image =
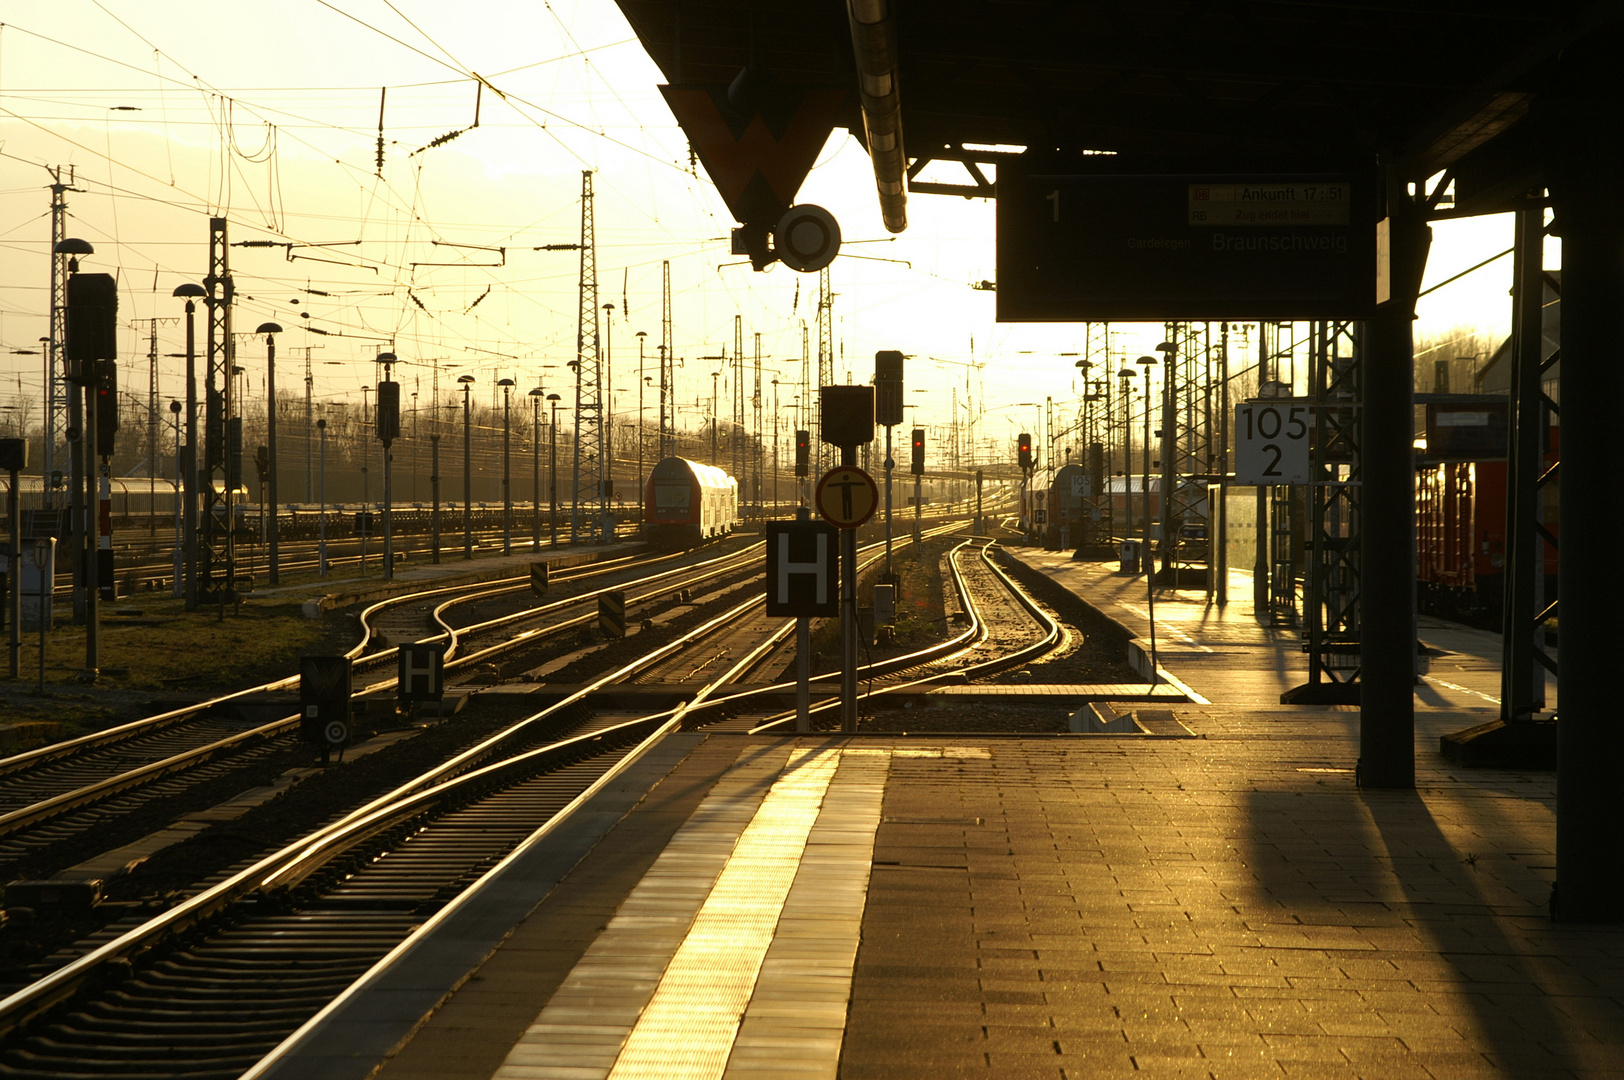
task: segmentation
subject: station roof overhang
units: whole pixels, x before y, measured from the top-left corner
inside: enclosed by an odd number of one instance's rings
[[[1022,152],[1063,157],[1094,151],[1170,156],[1283,159],[1296,155],[1365,155],[1416,181],[1447,171],[1455,183],[1452,216],[1514,209],[1539,187],[1537,101],[1555,78],[1556,61],[1565,47],[1620,22],[1624,6],[1615,2],[1472,0],[1238,0],[1225,4],[1137,0],[1133,4],[1008,0],[616,0],[645,48],[670,83],[730,85],[751,66],[785,85],[849,88],[835,121],[869,146],[888,226],[898,232],[901,201],[887,203],[883,159],[870,140],[873,79],[860,80],[860,70],[889,61],[900,106],[897,129],[907,181],[902,193],[993,197],[995,184],[984,169]]]

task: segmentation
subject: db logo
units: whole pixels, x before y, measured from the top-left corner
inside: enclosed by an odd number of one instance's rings
[[[1202,201],[1209,200],[1210,196],[1209,189],[1202,187],[1197,187],[1192,189],[1191,197],[1196,200]]]

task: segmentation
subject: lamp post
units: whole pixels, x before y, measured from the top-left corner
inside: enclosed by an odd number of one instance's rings
[[[431,560],[434,565],[440,564],[441,522],[439,456],[441,434],[437,431],[430,434],[431,452],[431,474],[430,478],[432,506],[431,511]]]
[[[268,574],[270,584],[274,586],[280,584],[279,565],[279,540],[275,376],[275,334],[283,332],[279,324],[267,321],[261,324],[254,333],[266,335],[267,357],[267,457],[266,500],[268,504],[267,536]]]
[[[533,455],[532,472],[532,500],[533,504],[532,521],[532,551],[540,551],[540,479],[541,475],[540,462],[540,424],[541,404],[544,397],[544,390],[538,386],[529,391],[528,395],[532,401],[533,423],[532,446]]]
[[[719,417],[717,412],[718,402],[718,387],[719,379],[722,373],[718,371],[712,373],[713,385],[713,391],[711,412],[712,420],[711,463],[714,467],[718,465],[718,429]]]
[[[196,283],[186,282],[175,288],[172,295],[185,298],[186,374],[184,418],[185,435],[182,454],[181,477],[183,502],[183,550],[185,565],[184,606],[187,611],[195,610],[198,601],[196,576],[197,564],[197,438],[196,434],[197,406],[195,360],[195,299],[208,296],[206,290]]]
[[[779,449],[779,380],[775,378],[771,380],[773,391],[773,407],[772,460],[773,474],[772,495],[775,514],[777,513],[778,499],[778,485],[780,468]]]
[[[464,497],[464,560],[471,560],[473,547],[472,533],[471,486],[471,407],[470,392],[475,380],[474,376],[466,374],[458,377],[458,382],[462,387],[464,395],[463,407],[464,419],[464,459],[463,463]]]
[[[1156,346],[1156,351],[1163,353],[1164,367],[1162,407],[1161,455],[1162,459],[1161,506],[1162,535],[1160,544],[1163,568],[1170,578],[1175,576],[1172,569],[1175,538],[1182,521],[1173,518],[1173,500],[1177,479],[1177,409],[1175,380],[1177,376],[1176,357],[1178,348],[1172,342],[1164,341]]]
[[[636,489],[641,493],[644,483],[644,387],[649,379],[644,375],[646,331],[639,331],[634,335],[638,338],[639,355],[638,378],[638,411],[636,428],[637,450],[637,478]],[[638,502],[641,508],[642,499],[640,494]]]
[[[364,430],[370,423],[370,385],[361,386],[363,394],[362,447],[361,452],[362,512],[368,516],[360,520],[369,523],[359,530],[360,550],[360,571],[362,576],[366,576],[367,556],[367,541],[371,534],[370,473],[369,475],[370,450],[364,435]]]
[[[318,487],[319,509],[318,532],[318,577],[326,578],[328,571],[326,536],[326,516],[327,506],[325,486],[325,470],[327,435],[327,422],[324,417],[315,421],[319,439],[319,476]]]
[[[660,366],[659,426],[659,458],[664,459],[675,451],[667,446],[667,403],[668,389],[667,385],[666,346],[662,344],[657,347]]]
[[[503,377],[497,381],[502,390],[503,412],[503,453],[502,476],[503,518],[503,555],[511,554],[512,526],[512,506],[510,460],[511,438],[510,411],[510,398],[511,390],[516,384],[512,378]]]
[[[614,541],[614,523],[610,502],[613,480],[613,438],[612,343],[613,303],[605,303],[602,308],[605,312],[602,380],[600,384],[600,401],[602,408],[603,457],[601,461],[599,493],[600,509],[600,534],[602,543],[608,544]]]
[[[175,429],[175,478],[176,494],[174,526],[175,530],[175,544],[173,556],[173,573],[172,596],[178,598],[183,597],[185,592],[184,579],[184,563],[183,500],[180,496],[183,482],[184,462],[182,446],[182,422],[180,414],[183,407],[178,400],[172,400],[169,406]]]
[[[1144,369],[1145,388],[1144,395],[1144,438],[1142,484],[1145,500],[1145,509],[1143,527],[1143,547],[1142,556],[1148,577],[1154,578],[1154,562],[1151,556],[1152,524],[1152,513],[1149,490],[1151,463],[1150,447],[1152,402],[1150,384],[1152,367],[1158,363],[1156,358],[1144,354],[1137,361]],[[1162,505],[1156,519],[1165,521],[1165,491],[1159,494]]]
[[[1121,394],[1123,402],[1124,458],[1124,490],[1126,506],[1126,516],[1123,535],[1124,539],[1132,537],[1134,520],[1131,482],[1133,475],[1132,454],[1131,381],[1136,374],[1132,368],[1125,365],[1118,372],[1121,383]]]
[[[550,547],[556,549],[558,536],[557,465],[557,415],[561,398],[558,393],[546,394],[546,400],[551,403],[551,422],[549,430],[550,445],[549,452],[549,491],[550,513]]]

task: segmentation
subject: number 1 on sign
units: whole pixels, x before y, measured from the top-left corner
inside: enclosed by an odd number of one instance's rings
[[[1056,223],[1060,222],[1060,193],[1058,189],[1055,189],[1044,198],[1052,204],[1052,221]]]

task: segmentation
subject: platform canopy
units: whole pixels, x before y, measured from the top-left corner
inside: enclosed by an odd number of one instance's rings
[[[783,0],[617,0],[646,50],[672,84],[729,85],[750,65],[791,86],[834,86],[852,89],[835,122],[866,141],[863,108],[877,100],[859,93],[857,41],[864,43],[864,66],[893,64],[909,190],[919,193],[992,197],[991,182],[979,167],[1020,149],[1071,156],[1086,150],[1171,154],[1373,154],[1413,178],[1453,171],[1456,200],[1446,213],[1484,213],[1506,209],[1536,182],[1536,132],[1528,120],[1563,48],[1619,17],[1615,3],[1422,0],[1413,3],[1240,0],[1232,3],[1117,2],[1073,3],[1047,0],[849,0]],[[926,181],[916,178],[933,162],[963,163]]]

